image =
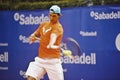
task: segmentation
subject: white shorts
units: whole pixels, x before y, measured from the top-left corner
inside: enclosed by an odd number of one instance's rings
[[[48,74],[49,80],[57,80],[55,79],[60,80],[64,80],[63,73],[62,65],[61,64],[61,60],[56,58],[57,59],[44,59],[37,57],[36,57],[34,62],[30,62],[29,66],[26,72],[26,76],[30,76],[35,78],[36,80],[40,80],[44,75],[46,72]]]

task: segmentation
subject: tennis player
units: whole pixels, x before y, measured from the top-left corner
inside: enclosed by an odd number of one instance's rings
[[[26,72],[27,78],[27,80],[39,80],[43,77],[46,72],[49,78],[49,80],[64,80],[63,71],[62,64],[61,66],[60,53],[60,45],[63,34],[63,30],[62,26],[59,21],[59,19],[61,16],[61,10],[59,6],[55,5],[54,5],[50,8],[49,12],[49,16],[50,20],[49,22],[45,22],[41,24],[35,32],[30,35],[30,43],[32,43],[40,37],[40,46],[38,50],[39,50],[38,55],[39,56],[35,57],[35,61],[31,62],[30,63]]]

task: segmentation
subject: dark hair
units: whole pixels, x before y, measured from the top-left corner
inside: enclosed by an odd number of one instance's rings
[[[59,13],[55,13],[59,16],[61,16],[61,14]]]

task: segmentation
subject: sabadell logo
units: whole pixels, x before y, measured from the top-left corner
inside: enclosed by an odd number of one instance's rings
[[[120,51],[120,33],[119,33],[116,38],[115,44],[118,51]]]
[[[33,25],[40,24],[45,21],[49,21],[49,17],[48,16],[44,16],[46,15],[42,13],[42,14],[35,16],[31,14],[25,15],[26,14],[15,13],[14,16],[13,16],[15,21],[18,22],[19,22],[20,25]]]

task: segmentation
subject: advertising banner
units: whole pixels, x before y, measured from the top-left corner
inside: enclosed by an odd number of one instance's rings
[[[64,31],[63,39],[61,44],[64,45],[68,43],[66,42],[72,41],[76,45],[75,47],[72,43],[70,46],[74,49],[73,54],[75,58],[76,59],[72,60],[66,56],[62,56],[61,59],[64,71],[64,74],[65,80],[120,80],[120,48],[120,6],[95,6],[91,7],[83,7],[67,8],[63,8],[62,11],[62,16],[60,19],[60,21],[63,27]],[[38,27],[41,23],[45,21],[49,21],[49,10],[35,10],[31,11],[27,10],[20,10],[18,11],[0,11],[0,80],[26,80],[26,79],[25,73],[30,61],[31,63],[38,54],[39,40],[32,44],[29,44],[29,37]],[[47,75],[45,75],[42,80],[49,80]]]

